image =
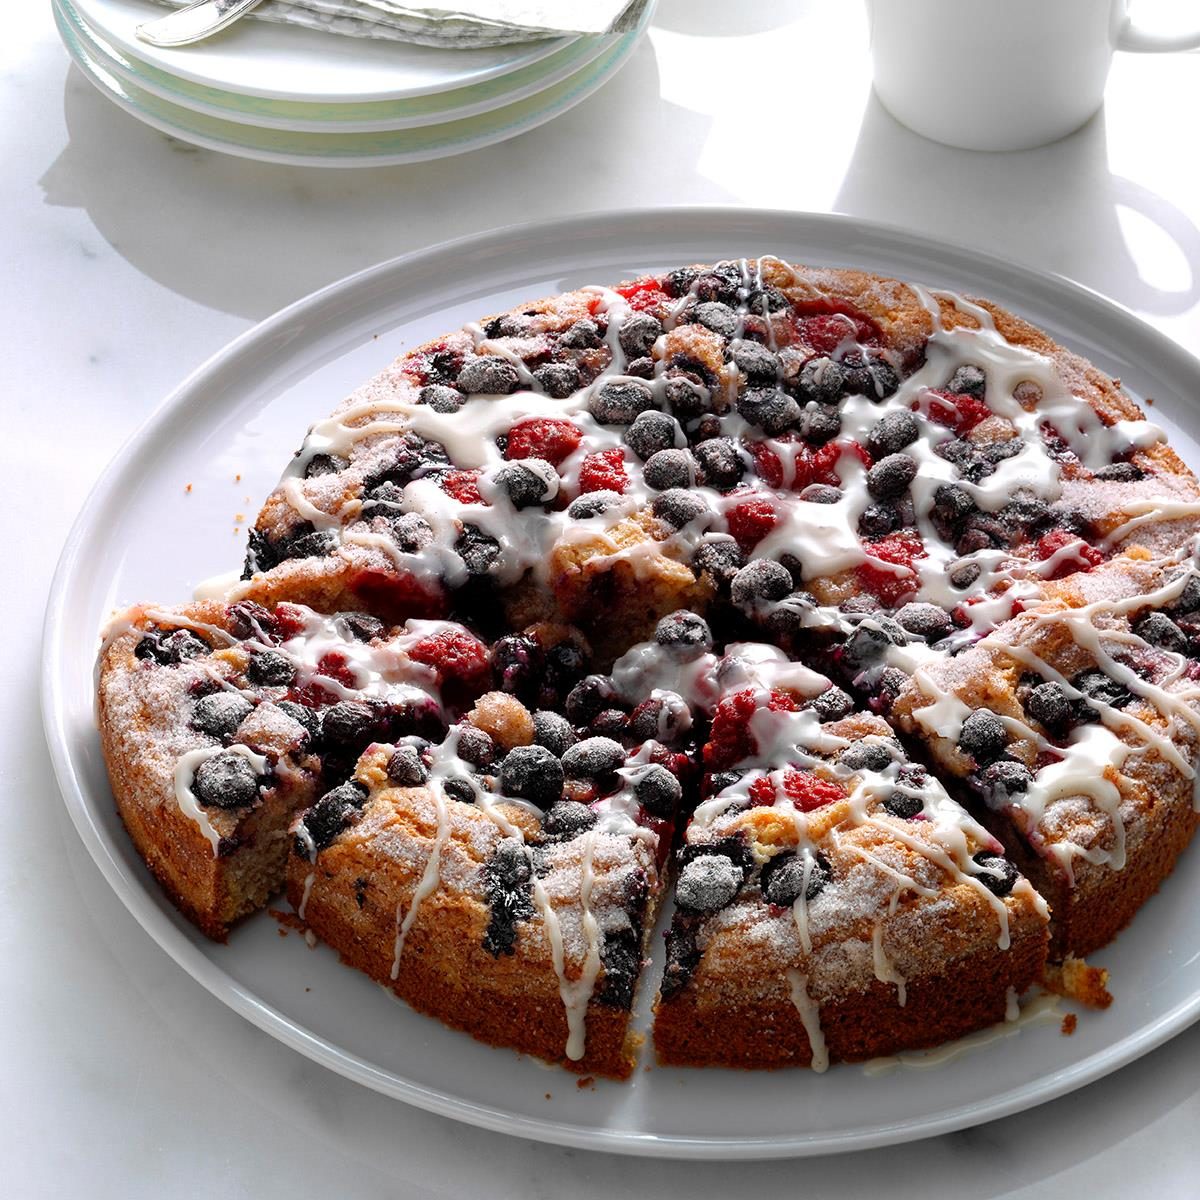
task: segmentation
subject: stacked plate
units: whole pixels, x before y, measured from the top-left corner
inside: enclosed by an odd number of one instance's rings
[[[149,0],[53,0],[58,29],[73,59],[91,82],[122,108],[161,131],[206,148],[255,159],[302,165],[349,166],[404,164],[455,154],[513,137],[557,116],[590,95],[623,65],[646,31],[656,0],[642,0],[637,26],[623,35],[572,37],[487,48],[459,50],[344,37],[249,19],[225,34],[191,48],[161,49],[136,40],[135,27],[167,11]]]

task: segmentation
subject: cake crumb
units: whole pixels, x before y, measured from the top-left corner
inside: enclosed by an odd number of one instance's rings
[[[552,1096],[550,1092],[546,1092],[543,1097],[547,1100],[551,1100]]]
[[[237,473],[234,478],[234,482],[241,482],[242,478],[241,473]]]
[[[1064,1014],[1061,1025],[1061,1031],[1064,1036],[1070,1036],[1075,1032],[1077,1025],[1077,1016],[1073,1013]]]
[[[305,927],[303,922],[295,913],[273,908],[268,908],[269,915],[278,922],[280,926],[299,931],[303,931]]]
[[[576,1082],[576,1087],[581,1090],[588,1089],[594,1089],[595,1081],[594,1076],[589,1075],[579,1078]]]
[[[191,482],[185,485],[185,494],[191,494],[193,490],[193,486]]]
[[[285,939],[288,935],[288,930],[281,926],[277,930],[278,936]]]
[[[1057,994],[1095,1008],[1106,1009],[1112,1002],[1113,997],[1107,989],[1110,974],[1106,969],[1088,966],[1084,960],[1069,956],[1060,964],[1047,964],[1044,981],[1047,988]]]

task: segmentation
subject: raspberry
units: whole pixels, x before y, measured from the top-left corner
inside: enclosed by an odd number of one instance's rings
[[[1049,559],[1065,547],[1076,543],[1072,553],[1065,555],[1048,578],[1059,579],[1078,570],[1089,570],[1103,562],[1103,554],[1094,547],[1081,541],[1077,534],[1062,528],[1057,528],[1042,535],[1037,544],[1037,555],[1040,560]]]
[[[333,679],[347,687],[354,688],[358,687],[358,682],[346,658],[341,652],[331,651],[322,656],[316,666],[316,674]]]
[[[712,723],[709,743],[705,746],[703,754],[706,767],[710,770],[721,770],[757,752],[757,745],[749,729],[750,718],[761,708],[761,693],[750,687],[727,697],[718,704]],[[766,707],[770,711],[794,711],[798,708],[791,696],[782,691],[771,691]]]
[[[805,449],[798,454],[795,461],[795,475],[791,485],[793,489],[799,491],[813,483],[822,483],[840,487],[841,479],[834,471],[842,452],[842,447],[837,443],[831,442],[813,451]]]
[[[463,504],[480,504],[484,502],[478,487],[480,472],[472,470],[451,471],[439,480],[440,485],[445,492]]]
[[[587,455],[580,468],[580,493],[586,493],[607,490],[622,494],[629,483],[625,469],[623,452],[619,447]]]
[[[863,345],[879,345],[882,333],[870,318],[847,304],[827,301],[814,301],[797,305],[802,314],[793,319],[793,325],[799,338],[817,354],[830,354],[845,341],[850,340]]]
[[[439,680],[450,678],[467,681],[483,677],[490,678],[490,671],[487,648],[483,643],[465,630],[457,629],[447,629],[422,639],[411,648],[409,655],[412,660],[434,666],[438,672]]]
[[[857,567],[856,574],[860,586],[877,597],[884,604],[894,606],[905,596],[916,590],[918,583],[917,574],[911,569],[913,561],[927,554],[918,535],[910,532],[899,532],[867,545],[865,549],[874,558],[909,569],[901,572],[895,572],[876,566],[869,562]]]
[[[838,784],[808,772],[789,767],[784,772],[781,784],[783,793],[799,811],[808,812],[845,798],[847,792]],[[767,806],[775,803],[778,793],[775,781],[771,776],[765,776],[751,783],[749,791],[752,806]]]
[[[273,615],[274,625],[274,632],[280,641],[286,641],[301,634],[305,627],[305,619],[301,611],[294,606],[285,602],[277,605]]]
[[[520,422],[510,430],[505,455],[506,459],[540,458],[558,467],[578,446],[582,438],[582,431],[570,421],[551,418],[531,418]]]
[[[747,448],[754,460],[757,474],[771,488],[781,488],[783,484],[783,466],[778,454],[764,442],[748,443]]]
[[[737,542],[743,552],[747,553],[772,531],[778,523],[779,517],[770,501],[761,497],[755,497],[739,503],[726,514],[728,530]]]
[[[914,409],[921,412],[934,422],[949,427],[961,437],[991,415],[991,411],[983,401],[971,395],[933,389],[928,389],[913,405]]]
[[[660,283],[654,279],[644,279],[615,289],[617,293],[627,300],[631,308],[637,311],[645,311],[659,306],[668,299]]]

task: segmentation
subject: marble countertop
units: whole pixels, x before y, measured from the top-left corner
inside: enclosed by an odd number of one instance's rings
[[[285,1196],[606,1197],[633,1187],[649,1195],[753,1195],[923,1196],[1195,1195],[1200,1115],[1200,1025],[1101,1083],[1027,1113],[918,1144],[800,1163],[688,1164],[646,1162],[542,1146],[467,1127],[383,1099],[320,1068],[246,1024],[192,981],[151,942],[111,893],[69,826],[46,760],[37,704],[41,611],[59,547],[94,478],[126,436],[181,377],[246,327],[316,287],[384,258],[488,226],[622,206],[720,203],[848,213],[911,227],[1067,275],[1116,299],[1200,354],[1200,196],[1190,117],[1200,106],[1200,55],[1117,56],[1105,111],[1071,138],[1036,151],[988,156],[941,148],[899,127],[870,96],[865,24],[859,6],[828,0],[729,5],[722,0],[663,0],[649,37],[614,81],[569,114],[510,143],[418,167],[331,172],[266,166],[197,150],[142,126],[100,97],[69,63],[45,4],[16,6],[0,54],[0,222],[5,230],[0,389],[8,434],[0,444],[0,466],[20,521],[6,521],[8,643],[0,721],[6,852],[0,856],[0,940],[7,963],[0,989],[1,1190],[13,1197]]]

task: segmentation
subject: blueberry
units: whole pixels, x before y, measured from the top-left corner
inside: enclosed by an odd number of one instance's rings
[[[998,802],[1005,802],[1028,791],[1033,782],[1032,774],[1023,763],[1010,760],[1003,760],[992,763],[983,774],[983,784],[986,793],[991,800]]]
[[[895,620],[906,631],[920,637],[929,642],[935,642],[950,635],[953,630],[953,623],[949,615],[938,605],[920,602],[910,602],[903,605],[894,615]]]
[[[571,362],[552,362],[541,366],[533,372],[535,382],[546,394],[555,399],[565,399],[573,395],[580,387],[581,379],[578,367]]]
[[[679,908],[702,913],[713,912],[727,905],[735,896],[743,880],[743,873],[730,859],[718,854],[703,854],[689,862],[680,872],[676,885],[676,902]]]
[[[924,811],[924,803],[921,796],[907,791],[895,790],[883,802],[882,807],[890,814],[905,820],[912,820]]]
[[[560,345],[569,349],[581,350],[599,347],[602,343],[602,337],[599,328],[595,322],[588,318],[582,318],[561,334],[559,340]]]
[[[790,306],[786,295],[779,289],[772,285],[750,287],[746,293],[745,303],[748,311],[755,314],[764,315],[768,313],[784,311]]]
[[[874,617],[870,623],[860,623],[846,641],[842,649],[842,661],[849,670],[857,673],[878,662],[890,646],[906,644],[907,639],[903,630],[888,618]]]
[[[520,376],[515,366],[504,357],[493,355],[483,355],[468,359],[457,377],[457,388],[465,394],[505,395],[516,391],[520,386]]]
[[[712,648],[714,638],[706,621],[696,613],[685,610],[678,610],[659,620],[655,632],[655,642],[671,651],[672,656],[683,661],[691,661]]]
[[[578,725],[587,724],[604,709],[610,707],[616,699],[616,693],[611,680],[605,676],[593,674],[582,678],[572,689],[566,697],[565,710],[568,719]]]
[[[691,486],[693,479],[693,461],[688,451],[681,449],[664,449],[655,453],[646,461],[643,473],[643,477],[647,486],[658,491],[667,491],[673,489],[685,489]]]
[[[706,411],[711,401],[711,394],[708,388],[700,382],[683,375],[668,376],[664,388],[664,392],[668,405],[677,418],[686,421],[695,419]]]
[[[290,685],[296,677],[296,666],[287,655],[274,651],[261,651],[251,656],[245,670],[246,679],[254,685],[273,687],[285,687]]]
[[[275,701],[277,707],[305,729],[311,740],[319,739],[322,725],[320,711],[295,702],[286,700]]]
[[[899,389],[900,379],[893,367],[883,357],[873,354],[864,359],[856,355],[854,361],[848,356],[844,363],[846,371],[846,391],[851,394],[862,395],[875,402],[889,398]]]
[[[340,832],[355,821],[368,796],[368,789],[356,781],[349,781],[325,793],[304,816],[303,824],[316,850],[321,850],[330,845]],[[295,844],[296,852],[300,857],[309,857],[309,849],[304,838],[297,837]]]
[[[370,705],[357,701],[341,701],[323,710],[322,735],[325,742],[335,747],[357,749],[364,747],[374,731],[375,715]]]
[[[682,799],[682,787],[675,775],[661,765],[654,764],[647,767],[634,783],[634,794],[645,810],[652,816],[665,819],[673,815]]]
[[[624,320],[619,328],[618,339],[622,350],[628,359],[636,359],[648,354],[655,341],[662,334],[662,324],[648,313],[633,313]]]
[[[1118,708],[1122,708],[1133,702],[1133,694],[1122,685],[1099,670],[1087,670],[1076,675],[1071,682],[1090,701]]]
[[[734,363],[751,383],[770,383],[776,380],[780,372],[780,362],[777,356],[758,343],[750,341],[743,341],[733,350],[732,358]]]
[[[760,559],[752,562],[737,572],[731,584],[731,597],[734,604],[743,609],[757,609],[768,603],[781,600],[792,591],[793,583],[791,575],[783,565],[771,559]]]
[[[814,446],[822,446],[839,435],[842,427],[842,419],[840,413],[834,408],[824,407],[805,410],[802,414],[799,425],[800,435]]]
[[[468,723],[458,726],[458,734],[456,751],[459,758],[482,771],[490,771],[494,766],[498,758],[496,745],[488,733]]]
[[[506,795],[527,800],[544,810],[561,800],[564,782],[564,765],[551,751],[540,745],[516,746],[508,752],[501,765],[500,778],[501,789]]]
[[[475,576],[487,574],[500,556],[500,546],[498,540],[472,525],[465,525],[461,534],[455,542],[455,551],[462,559],[469,574]]]
[[[323,453],[318,453],[309,458],[304,467],[303,475],[305,479],[338,473],[349,465],[347,460],[341,457]]]
[[[673,449],[683,441],[682,430],[673,416],[657,409],[648,409],[638,414],[623,436],[624,441],[641,460],[647,461],[659,451]]]
[[[1052,732],[1063,732],[1071,723],[1073,715],[1073,705],[1062,686],[1056,682],[1047,682],[1034,687],[1027,698],[1025,706],[1028,714]]]
[[[625,750],[618,742],[606,737],[590,737],[571,746],[562,757],[562,767],[568,777],[575,779],[605,780],[610,778],[614,772],[625,763]]]
[[[467,399],[461,392],[455,388],[440,384],[429,384],[421,389],[418,398],[418,402],[429,406],[433,411],[444,414],[450,414],[459,411]]]
[[[492,855],[484,865],[482,873],[485,894],[489,903],[490,917],[483,941],[484,948],[495,957],[514,954],[518,923],[530,919],[535,911],[529,894],[532,870],[527,849],[519,838],[505,838],[498,843]]]
[[[570,504],[567,511],[570,518],[580,520],[587,519],[609,511],[623,503],[621,495],[611,490],[601,490],[580,495]]]
[[[678,530],[708,514],[709,510],[703,498],[682,488],[670,488],[655,497],[651,507],[654,516]]]
[[[655,373],[655,361],[650,356],[644,356],[633,360],[627,363],[625,369],[625,375],[647,380],[653,380]]]
[[[203,806],[228,810],[250,806],[258,799],[258,781],[253,767],[243,755],[230,751],[226,751],[206,759],[196,769],[192,784],[192,791],[198,803]]]
[[[801,417],[801,408],[792,397],[773,387],[749,387],[739,396],[736,403],[738,413],[750,424],[759,428],[768,436],[778,435],[795,426]]]
[[[860,534],[873,538],[882,537],[900,527],[901,521],[899,512],[894,505],[886,503],[873,503],[868,505],[859,516],[858,527]]]
[[[502,637],[494,643],[490,656],[493,675],[500,690],[513,695],[522,696],[530,695],[536,686],[543,664],[543,657],[540,646],[531,638],[523,634],[510,634]]]
[[[347,635],[358,641],[367,643],[382,636],[386,632],[386,628],[381,620],[367,613],[351,611],[339,613],[337,617],[338,622],[344,629]]]
[[[559,714],[548,710],[539,710],[533,714],[534,736],[534,744],[544,747],[556,756],[561,757],[577,740],[569,722]]]
[[[837,760],[840,765],[851,771],[884,771],[894,762],[895,749],[882,742],[858,741],[842,750]]]
[[[1135,634],[1150,644],[1165,650],[1180,653],[1186,653],[1188,646],[1187,637],[1176,623],[1164,614],[1159,612],[1150,612],[1136,623],[1134,629]]]
[[[441,784],[442,789],[446,796],[461,803],[473,805],[477,798],[475,788],[471,781],[461,776],[449,776],[442,779]]]
[[[916,441],[919,436],[919,427],[915,417],[909,412],[895,411],[888,413],[875,424],[867,435],[866,446],[873,459],[879,459],[891,454],[898,453]]]
[[[699,575],[708,575],[718,587],[723,590],[728,587],[744,563],[744,557],[736,542],[726,535],[716,535],[702,542],[697,548],[692,559],[692,568]]]
[[[836,504],[842,500],[843,494],[840,489],[831,485],[821,484],[812,484],[805,488],[799,497],[802,501],[819,504]]]
[[[426,519],[416,513],[405,513],[390,522],[391,536],[398,550],[405,553],[417,553],[430,545],[434,540],[434,532]]]
[[[1194,613],[1200,610],[1200,577],[1192,576],[1185,585],[1181,593],[1169,606],[1170,610],[1178,614]]]
[[[742,478],[745,471],[745,464],[738,448],[732,439],[715,437],[696,444],[693,452],[704,482],[709,486],[722,491],[732,489]]]
[[[245,718],[253,709],[253,705],[238,693],[222,690],[197,700],[190,723],[196,729],[218,739],[231,737]]]
[[[954,393],[970,395],[978,399],[983,399],[986,391],[986,375],[983,369],[973,364],[965,364],[955,370],[947,384],[946,390]]]
[[[654,407],[654,397],[650,388],[643,382],[635,380],[610,381],[592,393],[589,403],[589,412],[599,423],[606,424],[627,425],[632,423],[639,413]]]
[[[952,540],[953,533],[959,529],[967,518],[977,510],[971,493],[958,484],[942,484],[936,488],[931,516],[940,536],[947,540]]]
[[[1125,482],[1135,482],[1145,478],[1145,473],[1141,468],[1130,462],[1116,462],[1095,472],[1095,478],[1106,481]]]
[[[1019,873],[1016,867],[1004,857],[985,851],[974,854],[972,861],[982,869],[974,873],[974,878],[996,896],[1002,898],[1010,893],[1019,878]]]
[[[636,743],[654,740],[670,745],[675,744],[691,727],[691,714],[688,705],[677,693],[665,690],[658,690],[655,695],[637,704],[628,718],[628,734]],[[607,732],[593,722],[592,728],[596,733]]]
[[[774,856],[763,866],[760,878],[760,885],[767,901],[781,907],[791,907],[803,893],[807,901],[815,899],[832,880],[833,874],[829,861],[821,852],[797,854],[788,850]],[[806,857],[810,862],[807,885],[804,878]]]
[[[584,804],[573,801],[560,801],[553,804],[542,819],[543,833],[546,837],[559,841],[570,840],[584,833],[596,824],[596,815]]]
[[[629,732],[630,716],[621,708],[609,707],[601,710],[588,725],[588,732],[592,735],[618,740],[624,738]]]
[[[809,707],[817,713],[823,723],[841,720],[850,715],[854,708],[854,703],[849,694],[839,687],[832,685],[810,701]]]
[[[833,359],[824,356],[811,359],[805,363],[800,372],[796,385],[801,399],[824,404],[837,404],[844,393],[847,380],[845,369]]]
[[[982,573],[981,567],[976,563],[967,563],[951,570],[948,575],[948,580],[951,586],[959,590],[966,590],[976,583]]]
[[[869,469],[866,479],[867,490],[876,500],[885,500],[892,499],[903,494],[914,480],[918,471],[918,464],[911,456],[901,453],[888,454]]]
[[[387,775],[390,782],[399,787],[414,787],[425,783],[429,776],[429,772],[418,751],[413,745],[399,746],[390,757],[386,767]]]
[[[190,630],[180,629],[167,634],[157,631],[147,632],[135,647],[134,652],[136,658],[143,660],[149,658],[162,665],[174,666],[182,662],[208,653],[211,649],[208,643]]]
[[[737,301],[739,292],[745,282],[743,270],[738,262],[724,262],[715,265],[712,269],[696,275],[690,288],[701,301],[718,300],[728,305],[734,305]]]
[[[557,473],[551,464],[540,459],[530,459],[508,464],[496,472],[495,481],[505,492],[516,509],[523,509],[550,501],[557,495],[559,482]]]
[[[744,772],[733,770],[713,773],[707,777],[707,796],[715,796],[738,783],[743,776]]]
[[[1007,744],[1007,730],[1001,719],[988,709],[980,709],[970,714],[963,722],[958,741],[959,750],[972,757],[980,764],[990,763],[1003,752]]]
[[[728,305],[718,302],[698,303],[688,316],[693,321],[702,325],[726,339],[733,338],[738,330],[739,318],[736,312]]]

